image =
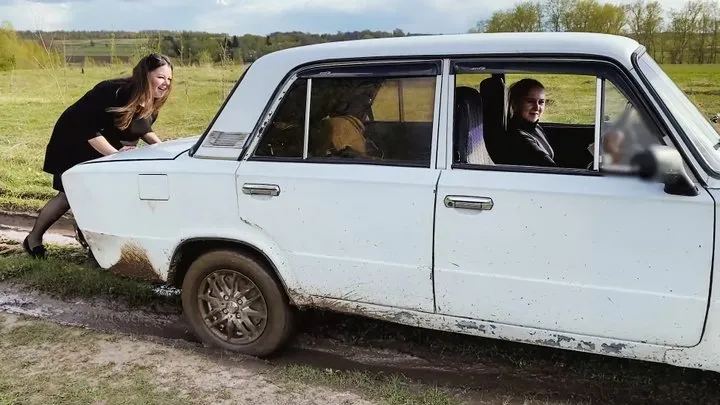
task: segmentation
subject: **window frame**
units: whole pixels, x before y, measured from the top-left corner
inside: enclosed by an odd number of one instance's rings
[[[450,109],[448,115],[446,167],[452,170],[470,170],[573,175],[600,177],[605,175],[600,168],[601,162],[599,139],[604,108],[605,81],[608,80],[630,101],[640,114],[658,130],[658,140],[670,139],[673,147],[677,147],[669,129],[664,121],[657,119],[657,112],[653,109],[648,97],[626,71],[610,59],[589,57],[584,55],[568,56],[539,55],[514,57],[492,56],[459,57],[447,59],[450,66],[448,80],[450,89],[448,105],[454,105],[454,90],[456,86],[456,74],[491,73],[505,74],[522,73],[582,75],[593,77],[596,81],[594,134],[595,144],[593,169],[582,169],[555,167],[529,166],[497,164],[493,165],[484,165],[465,163],[455,163],[454,158],[454,110]]]
[[[440,136],[442,99],[442,85],[444,81],[442,58],[418,58],[414,59],[358,59],[346,61],[313,63],[299,68],[291,72],[285,80],[277,87],[276,91],[261,117],[262,124],[253,131],[245,151],[239,160],[254,161],[296,163],[342,164],[431,168],[435,166],[438,140]],[[390,79],[398,79],[420,77],[435,78],[432,127],[430,143],[431,154],[427,162],[414,162],[390,160],[368,160],[333,157],[308,157],[310,113],[313,78],[364,78],[362,77]],[[255,154],[270,124],[274,119],[288,91],[298,80],[307,80],[304,118],[303,157],[284,157],[256,156]],[[433,68],[421,69],[425,65]]]

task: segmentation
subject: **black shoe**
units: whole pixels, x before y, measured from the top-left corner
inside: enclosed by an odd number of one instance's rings
[[[31,250],[28,242],[28,238],[26,237],[23,242],[23,247],[26,252],[27,253],[34,258],[36,258],[45,259],[46,251],[45,247],[42,245],[37,246],[32,249]]]

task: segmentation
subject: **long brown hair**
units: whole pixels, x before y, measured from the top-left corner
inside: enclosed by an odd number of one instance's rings
[[[171,81],[165,94],[159,99],[155,99],[153,95],[153,90],[148,79],[149,73],[162,66],[168,65],[172,71],[174,67],[167,56],[155,53],[151,53],[140,60],[133,69],[131,77],[127,78],[129,83],[130,97],[129,101],[125,106],[108,108],[108,112],[118,113],[115,123],[119,129],[124,130],[129,126],[137,112],[139,118],[144,119],[158,112],[166,102],[172,89],[172,81]]]

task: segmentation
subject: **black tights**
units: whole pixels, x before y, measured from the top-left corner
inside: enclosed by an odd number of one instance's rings
[[[31,231],[28,236],[28,244],[31,249],[42,244],[43,236],[51,226],[65,214],[70,208],[67,198],[64,192],[59,192],[57,196],[53,197],[50,201],[49,200],[40,212]]]

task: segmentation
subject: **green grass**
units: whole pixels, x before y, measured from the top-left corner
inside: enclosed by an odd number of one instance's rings
[[[55,70],[31,70],[0,72],[0,166],[0,209],[26,211],[39,209],[55,192],[51,188],[51,177],[42,172],[44,151],[56,120],[61,112],[99,81],[130,74],[131,66],[87,67],[83,75],[78,67]],[[168,103],[161,113],[154,128],[161,138],[168,139],[197,135],[203,131],[242,72],[242,67],[231,66],[226,68],[200,67],[180,67],[175,70],[174,90]]]
[[[41,171],[45,148],[55,122],[62,111],[100,80],[130,74],[130,66],[87,67],[83,75],[78,68],[47,70],[20,70],[0,73],[0,170],[0,209],[27,211],[37,210],[55,193],[51,188],[51,177]],[[237,66],[222,67],[180,67],[175,70],[174,92],[154,128],[162,139],[169,139],[197,135],[205,129],[244,68]],[[595,85],[591,78],[578,77],[574,79],[549,75],[538,76],[546,86],[549,101],[544,118],[549,121],[585,123],[592,122],[594,115],[594,97]],[[720,65],[665,65],[664,69],[691,97],[706,114],[710,115],[720,111]],[[415,104],[406,106],[406,116],[410,119],[424,119],[428,114],[421,98]],[[477,86],[482,78],[478,75],[464,75],[457,80],[460,85]],[[410,95],[414,92],[429,93],[420,86],[406,90]],[[89,42],[67,42],[67,46],[89,46]],[[522,76],[514,75],[508,78],[509,84]],[[116,46],[135,46],[131,43],[117,42]],[[98,40],[94,47],[104,47],[105,42]]]
[[[130,367],[118,373],[113,367],[93,364],[88,362],[98,350],[98,342],[102,340],[102,335],[74,328],[65,327],[42,321],[26,320],[17,325],[1,328],[0,333],[0,383],[0,404],[108,404],[171,404],[196,402],[172,388],[159,389],[151,368],[139,366]]]
[[[48,245],[48,258],[44,260],[35,260],[21,253],[13,253],[0,256],[0,281],[10,281],[19,283],[62,298],[87,297],[95,297],[99,296],[122,299],[132,306],[142,306],[162,301],[172,304],[178,304],[177,297],[161,297],[154,293],[152,285],[129,279],[115,276],[104,270],[88,266],[84,264],[86,257],[80,249],[68,247]],[[20,247],[16,247],[15,252],[21,252]]]
[[[548,101],[543,118],[543,121],[578,124],[593,124],[595,114],[595,98],[596,86],[594,77],[575,75],[527,74],[513,74],[506,77],[508,86],[520,79],[527,77],[534,78],[542,82],[546,89],[546,96]],[[663,69],[700,109],[707,117],[720,112],[720,69],[719,65],[664,65]],[[465,74],[458,76],[457,85],[468,86],[478,88],[480,81],[490,76],[486,74]],[[624,106],[624,101],[618,102],[622,96],[618,95],[607,101],[612,104],[610,114],[617,114]]]
[[[59,40],[53,41],[53,48],[55,51],[68,56],[109,56],[111,51],[112,43],[111,39],[95,39],[91,40]],[[134,56],[140,49],[144,49],[148,43],[148,39],[114,39],[115,56]]]
[[[120,57],[131,57],[136,56],[140,53],[144,53],[148,45],[148,39],[143,38],[133,39],[115,39],[113,40],[109,39],[82,39],[70,40],[54,39],[51,46],[54,51],[62,55],[69,56],[95,56],[108,57],[112,54],[113,41],[114,43],[114,55]]]
[[[388,405],[404,405],[408,404],[427,405],[449,405],[462,403],[462,401],[445,390],[434,387],[424,387],[420,388],[407,379],[398,376],[382,377],[360,372],[349,372],[330,369],[321,369],[300,365],[291,365],[280,369],[280,374],[291,387],[297,384],[308,385],[320,385],[342,390],[355,392],[359,393],[369,400]]]

